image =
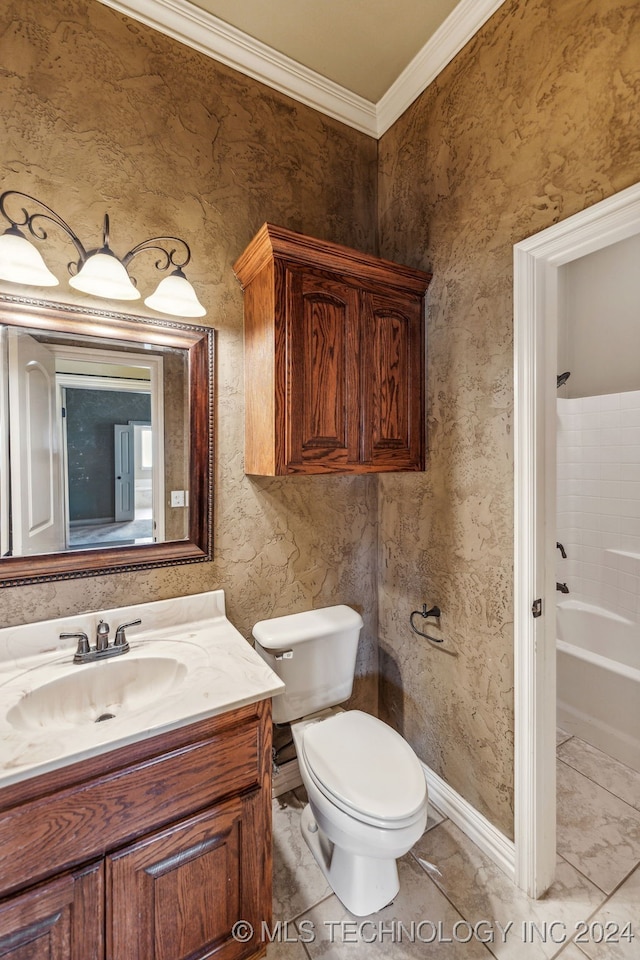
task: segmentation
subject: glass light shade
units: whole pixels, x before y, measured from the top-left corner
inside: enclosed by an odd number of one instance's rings
[[[75,289],[91,295],[103,298],[119,300],[136,300],[140,298],[140,294],[133,284],[124,266],[114,254],[107,250],[103,249],[89,256],[78,273],[69,280],[69,284]]]
[[[43,286],[51,286],[58,285],[59,281],[47,267],[38,250],[15,228],[11,228],[0,236],[0,278],[9,281],[26,285]]]
[[[145,299],[144,303],[152,310],[181,317],[200,317],[206,314],[205,308],[201,305],[193,288],[180,269],[161,280],[154,293]]]

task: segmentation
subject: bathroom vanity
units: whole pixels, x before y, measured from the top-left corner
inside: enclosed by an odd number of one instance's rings
[[[113,623],[143,617],[137,639],[130,631],[131,652],[111,661],[73,666],[73,650],[26,651],[27,657],[13,658],[14,649],[42,645],[42,624],[0,631],[0,750],[0,956],[20,960],[184,960],[259,957],[264,951],[260,936],[262,921],[271,922],[271,697],[283,686],[226,619],[221,590],[197,597],[139,605],[101,615]],[[182,669],[147,701],[139,692],[136,668],[114,671],[114,688],[123,688],[105,704],[90,674],[126,661],[129,656],[153,677],[159,659],[178,662]],[[47,622],[64,632],[96,629],[98,616]],[[249,921],[257,935],[245,941],[232,938],[236,920]],[[90,680],[77,682],[90,696],[76,695],[72,686],[83,671]],[[94,711],[113,713],[107,721],[95,723]],[[56,700],[60,689],[66,692],[65,705]]]

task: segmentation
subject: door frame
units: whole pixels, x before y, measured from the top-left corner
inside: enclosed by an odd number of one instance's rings
[[[164,445],[164,365],[162,357],[156,356],[143,357],[123,351],[74,347],[53,344],[51,348],[57,359],[90,363],[105,367],[113,364],[128,367],[141,367],[148,371],[148,379],[137,379],[94,374],[88,377],[86,373],[57,373],[59,416],[63,423],[64,463],[67,463],[66,434],[66,421],[62,418],[63,392],[64,388],[91,389],[142,392],[148,392],[151,397],[151,410],[154,482],[152,492],[153,499],[154,539],[158,542],[165,542],[165,468]],[[67,544],[69,537],[69,495],[66,468],[64,474],[64,491],[65,525]]]
[[[561,290],[560,268],[570,262],[640,232],[640,182],[514,245],[514,396],[515,518],[514,571],[515,851],[515,882],[532,897],[540,898],[554,880],[556,856],[555,721],[556,706],[555,555],[557,345]],[[541,600],[542,616],[533,618],[532,605]]]

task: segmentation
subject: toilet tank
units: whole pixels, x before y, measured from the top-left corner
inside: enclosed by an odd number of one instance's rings
[[[327,707],[339,704],[348,699],[352,691],[358,641],[363,622],[361,616],[349,606],[338,605],[261,621],[254,626],[255,649],[285,683],[285,692],[273,698],[273,721],[277,723],[290,722]]]

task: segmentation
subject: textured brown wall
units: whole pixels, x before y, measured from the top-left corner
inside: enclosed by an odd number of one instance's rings
[[[264,220],[375,252],[376,184],[376,142],[291,100],[91,0],[5,0],[0,21],[0,165],[3,189],[14,188],[36,195],[57,210],[90,246],[99,242],[103,213],[110,212],[112,248],[122,253],[144,238],[166,232],[187,238],[194,258],[188,273],[209,313],[205,321],[217,329],[216,418],[215,563],[0,590],[0,624],[10,624],[224,587],[230,619],[248,636],[252,624],[263,617],[339,601],[354,605],[365,615],[366,627],[361,651],[359,697],[373,710],[376,703],[376,478],[249,479],[243,475],[242,293],[230,267]],[[46,254],[50,266],[61,278],[73,250],[52,228]],[[140,257],[135,268],[142,287],[145,270]]]
[[[380,477],[379,605],[381,649],[381,714],[401,729],[425,761],[506,834],[513,835],[513,382],[512,244],[640,180],[640,6],[636,0],[510,0],[500,10],[381,140],[379,164],[380,254],[433,271],[428,318],[428,387],[429,461],[426,475]],[[442,650],[417,639],[407,628],[409,614],[424,602],[440,604],[445,645]]]
[[[507,834],[512,834],[513,545],[512,358],[512,243],[640,179],[638,104],[640,45],[637,0],[524,0],[508,2],[380,141],[379,218],[382,255],[434,271],[429,310],[429,468],[424,476],[250,480],[242,475],[242,300],[229,266],[264,219],[375,252],[375,143],[89,0],[7,0],[0,28],[0,153],[4,185],[34,193],[53,204],[84,236],[96,238],[104,210],[111,212],[113,245],[117,250],[163,229],[186,236],[195,251],[192,277],[218,331],[215,563],[0,591],[0,621],[11,624],[91,608],[225,587],[231,618],[246,632],[258,617],[339,599],[364,610],[368,629],[360,670],[370,677],[375,665],[376,497],[379,486],[379,551],[383,711],[409,738],[423,758]],[[441,603],[446,646],[457,658],[427,646],[407,630],[408,615],[425,601]],[[370,680],[360,686],[371,707],[375,698]],[[59,243],[60,265],[69,250]]]

